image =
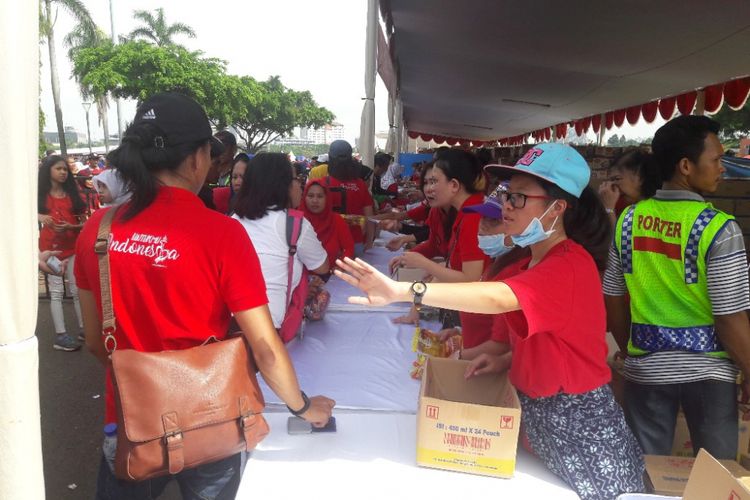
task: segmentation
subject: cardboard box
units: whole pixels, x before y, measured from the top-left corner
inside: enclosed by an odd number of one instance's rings
[[[649,490],[657,494],[681,496],[685,490],[697,459],[686,457],[658,456],[654,455],[645,455],[644,459],[649,481]],[[736,477],[750,475],[748,471],[735,461],[727,460],[721,460],[721,464]]]
[[[674,438],[671,452],[672,456],[693,457],[693,449],[689,431],[684,413],[680,411],[677,417]],[[743,413],[747,410],[740,404],[738,422],[738,453],[736,459],[739,462],[741,454],[750,452],[750,421],[743,419]]]
[[[424,280],[427,274],[423,269],[406,267],[400,267],[395,270],[394,278],[396,281],[405,282],[411,282]]]
[[[701,448],[696,459],[683,494],[683,500],[750,500],[750,478],[745,476],[750,473],[746,469],[737,470],[731,469],[725,466],[726,461],[718,461],[707,452]]]
[[[694,457],[694,453],[691,439],[685,416],[683,412],[679,410],[677,417],[671,455],[685,457]]]
[[[520,404],[515,390],[508,380],[507,375],[486,375],[464,380],[464,373],[469,361],[440,358],[428,358],[422,379],[417,420],[417,463],[422,466],[489,476],[509,478],[514,474],[521,413]]]

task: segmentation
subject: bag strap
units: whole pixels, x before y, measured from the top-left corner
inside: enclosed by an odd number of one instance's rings
[[[297,250],[297,245],[301,231],[303,214],[299,210],[288,209],[286,213],[286,240],[289,248],[288,253],[288,275],[286,297],[286,307],[288,308],[292,291],[291,289],[294,266],[294,260]]]
[[[94,251],[98,256],[100,289],[102,308],[102,335],[104,339],[104,346],[109,354],[116,350],[117,344],[114,334],[116,327],[116,322],[113,309],[111,288],[110,269],[108,250],[112,222],[117,212],[117,207],[112,207],[105,213],[100,222],[98,229],[97,238],[94,247]]]
[[[325,184],[327,189],[329,193],[338,193],[340,196],[339,200],[340,202],[338,206],[334,206],[332,202],[332,211],[343,215],[347,214],[347,190],[339,186],[331,186],[331,176],[329,175],[325,177]]]

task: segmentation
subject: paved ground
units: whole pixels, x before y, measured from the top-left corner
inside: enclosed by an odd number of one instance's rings
[[[39,303],[39,311],[36,331],[39,340],[41,421],[46,496],[48,500],[66,500],[93,499],[101,449],[103,418],[103,369],[95,358],[84,349],[76,352],[55,351],[52,347],[54,335],[49,308],[49,301],[42,299]],[[77,335],[76,322],[71,300],[65,300],[64,305],[66,323],[70,332]],[[180,498],[174,482],[161,498],[167,500]],[[70,485],[76,485],[75,489],[70,489]]]

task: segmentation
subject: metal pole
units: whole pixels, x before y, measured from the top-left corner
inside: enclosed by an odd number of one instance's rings
[[[92,153],[92,148],[90,132],[90,130],[89,111],[87,109],[86,113],[87,131],[87,135],[89,152],[90,156]]]
[[[122,134],[121,107],[121,102],[119,98],[115,98],[116,104],[117,124],[118,134],[118,146],[121,142]],[[110,11],[111,31],[111,36],[113,44],[117,44],[117,35],[116,37],[114,18],[113,0],[109,0]]]
[[[92,153],[92,147],[91,142],[90,129],[89,112],[91,107],[91,103],[87,102],[82,103],[83,108],[84,107],[86,115],[87,131],[87,138],[88,142],[89,154],[90,156]]]

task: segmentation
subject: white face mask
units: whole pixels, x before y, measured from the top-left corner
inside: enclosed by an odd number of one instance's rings
[[[506,254],[515,247],[513,246],[505,246],[505,240],[506,236],[503,232],[499,234],[491,235],[478,235],[478,246],[485,254],[491,258],[499,257]]]
[[[555,218],[549,230],[545,231],[540,219],[542,218],[555,206],[556,202],[549,206],[542,216],[533,218],[524,231],[518,235],[512,235],[511,238],[514,244],[523,247],[527,247],[531,245],[545,240],[549,238],[555,230],[554,230],[558,217]]]

